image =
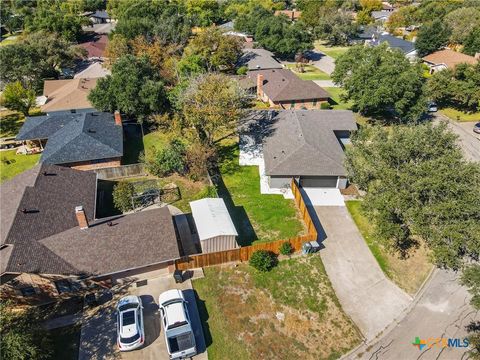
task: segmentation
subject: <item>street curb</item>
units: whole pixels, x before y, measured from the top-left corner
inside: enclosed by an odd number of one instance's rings
[[[398,324],[406,318],[406,317],[413,309],[415,307],[425,291],[427,286],[430,282],[433,276],[438,270],[437,266],[433,266],[426,278],[413,297],[413,299],[409,306],[402,312],[399,318],[393,321],[382,331],[372,340],[368,343],[364,341],[359,345],[342,356],[339,360],[353,359],[351,356],[357,353],[357,356],[354,358],[359,358],[359,354],[364,352],[358,353],[361,349],[372,347],[379,342],[392,331],[395,329]]]

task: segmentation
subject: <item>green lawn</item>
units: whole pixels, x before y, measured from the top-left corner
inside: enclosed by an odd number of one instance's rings
[[[238,142],[225,141],[219,150],[220,166],[223,182],[218,189],[219,196],[223,198],[232,217],[239,235],[239,243],[245,246],[257,241],[268,241],[291,238],[304,231],[304,226],[299,216],[293,200],[284,199],[282,195],[264,195],[260,193],[260,179],[258,166],[238,166]]]
[[[460,111],[452,108],[444,108],[446,109],[441,109],[440,112],[444,115],[454,120],[462,122],[476,121],[480,121],[480,112],[472,113],[471,114],[463,112]]]
[[[350,110],[353,104],[353,101],[351,101],[345,102],[340,99],[340,95],[345,92],[342,88],[336,87],[327,87],[323,88],[329,93],[330,93],[332,102],[332,109],[339,110]]]
[[[303,80],[329,80],[331,79],[329,75],[312,65],[304,65],[304,72],[302,73],[298,72],[295,64],[289,64],[288,63],[287,68],[291,69],[297,76]]]
[[[16,155],[16,149],[13,150],[1,151],[0,154],[0,182],[10,179],[19,174],[31,168],[37,164],[41,154],[29,155]]]
[[[153,155],[155,151],[160,149],[164,147],[168,144],[169,139],[169,135],[165,132],[160,130],[157,130],[144,135],[143,141],[145,154],[148,157]]]
[[[429,261],[428,256],[428,251],[423,245],[418,248],[412,251],[407,258],[401,258],[396,254],[389,251],[386,240],[374,236],[375,226],[365,215],[362,210],[362,201],[354,200],[352,201],[346,201],[346,205],[354,221],[383,272],[394,282],[408,293],[414,295],[419,288],[432,269],[432,265]]]
[[[19,131],[25,120],[24,115],[18,112],[9,110],[0,111],[0,138],[7,137],[13,137],[17,135]],[[42,115],[42,114],[39,108],[31,109],[29,115],[34,116]]]
[[[349,48],[350,47],[336,46],[329,46],[321,42],[316,42],[315,45],[315,49],[320,51],[335,59],[336,59],[341,55],[345,53]]]
[[[49,331],[49,336],[52,342],[52,353],[49,359],[76,360],[78,357],[78,353],[80,342],[80,337],[81,325],[75,325],[71,326],[54,329]]]
[[[325,272],[320,256],[317,254],[280,261],[278,266],[268,273],[261,273],[244,264],[235,268],[219,267],[204,268],[206,277],[192,281],[197,294],[197,301],[208,349],[209,359],[214,360],[281,359],[336,359],[361,342],[361,336],[354,324],[344,313],[338,301]],[[284,319],[278,319],[283,315]]]

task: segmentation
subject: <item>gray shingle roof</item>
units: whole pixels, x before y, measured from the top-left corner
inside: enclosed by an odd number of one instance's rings
[[[123,156],[123,134],[121,126],[115,125],[114,116],[109,113],[95,113],[80,113],[76,114],[66,113],[55,114],[39,117],[28,118],[17,136],[17,140],[48,139],[47,143],[41,157],[40,162],[51,164],[62,164],[119,157]]]
[[[19,272],[76,275],[99,275],[148,265],[174,259],[180,257],[173,220],[167,207],[94,222],[95,193],[96,176],[94,172],[80,171],[58,166],[43,164],[39,165],[22,180],[15,178],[10,181],[0,185],[2,200],[1,205],[2,217],[6,210],[13,215],[4,244],[0,251],[2,263],[1,270],[10,273]],[[80,230],[75,214],[75,206],[83,206],[90,223],[89,229]],[[26,186],[22,189],[11,185],[20,181]],[[12,190],[20,192],[20,196]]]
[[[400,50],[405,54],[407,54],[415,50],[415,44],[413,43],[388,34],[380,34],[382,35],[378,35],[378,38],[375,43],[376,45],[381,44],[385,42],[387,42],[390,48],[394,49],[398,49]]]
[[[308,80],[302,80],[291,71],[287,69],[272,69],[268,70],[263,70],[249,71],[247,75],[255,81],[260,73],[264,77],[263,88],[264,93],[274,102],[281,101],[288,101],[313,100],[317,99],[322,100],[326,100],[330,97],[329,93],[312,81]]]
[[[283,68],[282,64],[275,59],[273,53],[267,50],[263,49],[245,49],[243,54],[239,61],[238,66],[247,66],[249,70],[270,69],[281,69]]]
[[[263,152],[265,163],[265,171],[267,175],[288,176],[326,176],[330,175],[343,176],[347,174],[343,165],[344,155],[343,149],[334,131],[352,131],[358,129],[352,111],[342,110],[285,110],[273,112],[270,116],[268,111],[262,112],[266,115],[260,121],[266,121],[268,129],[265,133],[263,140]]]

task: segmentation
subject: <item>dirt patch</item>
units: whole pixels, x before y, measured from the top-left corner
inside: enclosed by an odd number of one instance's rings
[[[360,335],[352,321],[343,313],[318,255],[281,261],[278,267],[266,274],[260,274],[245,264],[235,268],[206,268],[206,278],[193,282],[199,296],[206,303],[208,327],[212,337],[212,343],[208,349],[210,359],[322,359],[338,357],[359,343]]]

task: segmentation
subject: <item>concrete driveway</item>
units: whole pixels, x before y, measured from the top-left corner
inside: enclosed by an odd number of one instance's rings
[[[133,282],[115,295],[112,300],[93,312],[87,313],[83,318],[79,354],[79,360],[96,359],[152,359],[169,360],[164,336],[161,329],[158,302],[158,296],[164,291],[175,288],[183,290],[188,304],[188,308],[195,334],[197,349],[200,354],[193,359],[208,359],[201,323],[196,304],[194,291],[190,279],[178,285],[173,280],[172,275],[167,275],[154,278],[145,279],[140,284]],[[115,307],[119,298],[129,294],[137,295],[141,297],[144,309],[145,344],[142,348],[129,352],[119,352],[116,345],[116,318]]]
[[[318,68],[324,72],[330,75],[334,70],[335,68],[335,59],[329,56],[322,52],[316,50],[312,50],[307,52],[307,58],[312,61],[312,65]]]
[[[379,341],[372,345],[368,344],[359,348],[353,353],[349,355],[347,359],[380,359],[384,360],[413,359],[431,360],[436,359],[444,360],[468,358],[466,348],[427,346],[421,350],[412,344],[417,336],[421,339],[436,338],[446,338],[463,339],[467,334],[466,326],[472,322],[480,320],[479,312],[473,309],[469,302],[471,296],[466,288],[458,284],[458,274],[450,271],[436,270],[423,290],[418,296],[415,304],[409,314],[394,327],[391,331],[386,333]]]
[[[323,248],[319,251],[326,270],[337,296],[344,310],[357,325],[367,341],[372,340],[391,323],[396,319],[400,318],[411,302],[412,298],[386,278],[358,230],[346,207],[334,206],[314,207],[317,218],[317,227]]]

